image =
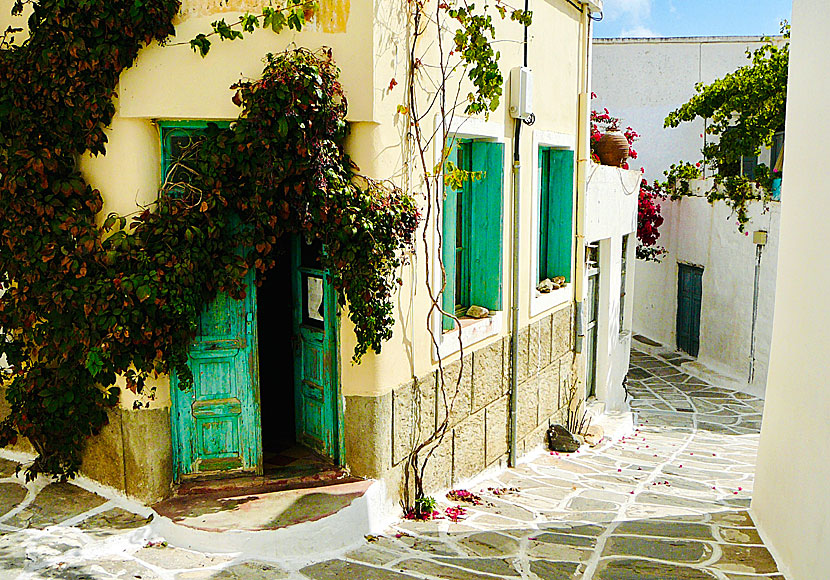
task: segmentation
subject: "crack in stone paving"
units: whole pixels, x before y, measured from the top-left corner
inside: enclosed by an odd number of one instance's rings
[[[628,389],[636,419],[634,434],[571,454],[540,454],[514,469],[506,470],[470,489],[485,499],[485,505],[467,506],[467,516],[455,523],[446,519],[427,522],[400,521],[387,532],[343,551],[339,557],[312,562],[282,561],[196,552],[168,546],[152,534],[144,517],[121,501],[111,501],[73,485],[38,482],[26,484],[13,476],[13,463],[0,458],[0,578],[35,580],[50,578],[132,578],[174,580],[209,578],[216,580],[330,580],[346,578],[365,580],[493,580],[720,580],[783,579],[762,541],[747,510],[751,494],[763,402],[753,396],[723,389],[685,373],[680,365],[688,359],[671,352],[647,353],[632,349]],[[520,491],[494,495],[488,488],[516,488]],[[440,509],[456,505],[439,497]]]

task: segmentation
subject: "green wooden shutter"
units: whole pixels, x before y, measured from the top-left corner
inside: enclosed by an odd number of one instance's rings
[[[549,191],[548,208],[549,215],[547,241],[547,276],[564,276],[567,282],[571,282],[571,259],[573,234],[572,230],[573,198],[574,154],[573,150],[553,149],[548,156],[550,160],[548,174]]]
[[[470,233],[470,303],[494,310],[502,310],[503,220],[503,208],[504,144],[498,143],[475,141],[471,143],[472,170],[485,172],[483,179],[471,181],[470,214],[472,227]]]
[[[537,283],[554,275],[548,272],[549,268],[548,251],[548,241],[550,229],[550,158],[551,148],[540,148],[538,162],[539,188],[539,214],[538,247]]]
[[[457,208],[457,192],[450,187],[444,186],[444,203],[442,209],[442,260],[446,277],[446,282],[442,297],[442,309],[446,312],[454,313],[455,305],[456,247],[455,242],[456,238]],[[458,141],[455,140],[447,160],[457,165],[458,157]],[[454,325],[453,319],[448,316],[443,316],[443,330],[451,330]]]

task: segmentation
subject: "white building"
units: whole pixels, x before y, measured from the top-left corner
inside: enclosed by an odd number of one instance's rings
[[[794,0],[786,125],[787,136],[780,240],[781,246],[769,377],[752,506],[753,517],[786,577],[795,580],[825,580],[830,569],[830,461],[826,455],[830,439],[830,390],[827,385],[830,374],[830,302],[827,289],[830,284],[830,230],[826,224],[830,206],[830,183],[815,176],[815,168],[830,162],[830,149],[818,146],[827,128],[815,118],[830,94],[830,14],[824,0]]]
[[[615,412],[625,409],[625,394],[622,384],[628,370],[632,331],[631,327],[634,304],[630,298],[634,290],[634,267],[636,242],[637,202],[641,175],[639,171],[628,171],[613,167],[592,164],[589,172],[585,205],[586,277],[582,311],[586,368],[586,394],[595,396],[606,411]]]
[[[686,364],[691,372],[706,374],[724,384],[763,396],[769,355],[776,273],[779,202],[772,202],[766,210],[760,202],[750,207],[752,218],[745,236],[738,232],[736,220],[724,202],[712,206],[702,197],[707,185],[702,181],[693,188],[699,197],[660,202],[664,221],[658,243],[669,251],[660,264],[638,261],[633,316],[633,331],[672,349],[678,347],[697,357]],[[639,158],[630,162],[633,168],[644,167],[646,180],[664,179],[663,172],[680,160],[697,162],[706,141],[706,122],[700,118],[673,129],[663,129],[664,117],[694,96],[696,82],[709,83],[747,64],[746,52],[762,46],[760,37],[708,37],[704,38],[596,39],[593,46],[593,90],[598,95],[593,108],[605,107],[642,136],[635,146]],[[770,151],[760,154],[758,161],[770,165]],[[678,296],[682,294],[682,307],[678,309]],[[691,281],[680,289],[681,279]]]

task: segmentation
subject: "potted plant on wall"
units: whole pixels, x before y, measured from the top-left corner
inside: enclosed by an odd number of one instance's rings
[[[595,162],[605,165],[620,167],[625,169],[629,169],[627,161],[630,158],[635,159],[637,155],[636,151],[632,148],[634,141],[640,137],[631,127],[627,127],[625,131],[621,131],[621,120],[610,115],[608,109],[604,107],[603,112],[592,110],[591,114],[591,156]],[[592,99],[597,96],[592,92]]]

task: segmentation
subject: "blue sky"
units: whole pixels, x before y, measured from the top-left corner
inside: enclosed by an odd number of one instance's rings
[[[703,36],[773,35],[779,33],[781,19],[790,19],[793,0],[604,0],[604,17],[602,21],[595,23],[594,37]]]

